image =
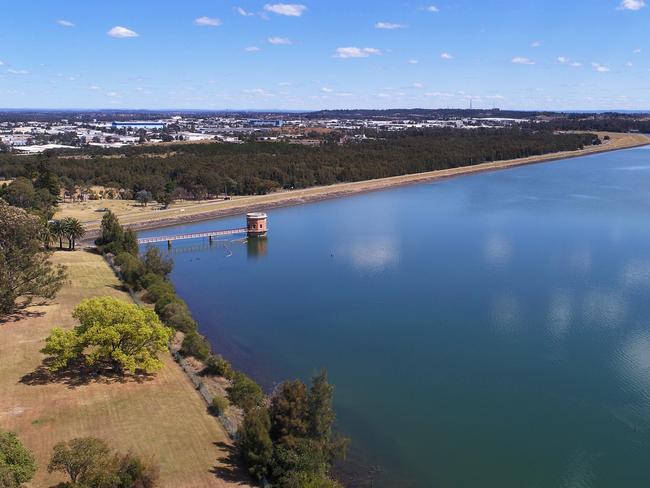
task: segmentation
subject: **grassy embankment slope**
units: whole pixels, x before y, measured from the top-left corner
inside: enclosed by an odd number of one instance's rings
[[[207,414],[205,405],[185,375],[169,354],[164,355],[165,367],[151,379],[140,383],[130,380],[121,382],[98,379],[86,384],[76,384],[74,377],[53,381],[43,380],[38,373],[43,357],[40,351],[51,328],[56,325],[70,327],[75,324],[70,312],[82,299],[99,295],[109,295],[131,300],[101,256],[88,252],[56,252],[52,261],[68,266],[70,281],[51,305],[30,308],[30,315],[13,322],[0,323],[0,427],[15,431],[37,457],[38,471],[30,487],[48,487],[61,480],[60,476],[47,474],[46,468],[53,445],[59,441],[81,436],[95,436],[105,439],[114,448],[154,457],[161,469],[161,486],[190,488],[243,486],[235,481],[238,471],[230,462],[231,444],[217,420]]]
[[[480,172],[504,169],[524,165],[551,161],[650,144],[650,137],[642,134],[610,133],[598,133],[601,138],[608,134],[611,138],[602,145],[588,147],[582,150],[561,152],[532,157],[486,163],[465,167],[363,181],[330,185],[290,191],[281,191],[267,195],[239,196],[227,201],[222,200],[202,202],[178,202],[163,211],[156,205],[142,207],[133,201],[101,200],[82,203],[63,203],[55,217],[60,218],[70,216],[78,218],[91,233],[95,233],[99,229],[102,215],[101,209],[107,208],[116,213],[121,223],[136,229],[153,228],[238,214],[252,210],[260,210],[346,196],[357,193],[379,190],[391,187]]]

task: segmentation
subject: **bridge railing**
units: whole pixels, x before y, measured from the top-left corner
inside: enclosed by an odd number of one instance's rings
[[[183,234],[168,236],[156,236],[137,239],[138,244],[144,244],[160,242],[169,242],[177,240],[180,240],[209,237],[215,237],[247,233],[247,228],[240,228],[236,229],[229,229],[212,231],[193,233]]]

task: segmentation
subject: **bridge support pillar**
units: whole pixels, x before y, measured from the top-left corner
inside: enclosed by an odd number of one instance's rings
[[[213,241],[213,240],[212,236],[208,236],[209,240],[209,245],[212,245]]]
[[[171,248],[172,246],[172,241],[170,240],[167,241],[168,248]]]

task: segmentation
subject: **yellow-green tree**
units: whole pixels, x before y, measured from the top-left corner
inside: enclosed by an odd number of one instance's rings
[[[71,361],[82,360],[87,364],[100,368],[111,368],[120,372],[132,372],[141,371],[152,373],[162,368],[163,364],[158,355],[166,349],[173,332],[171,328],[164,326],[153,310],[125,302],[112,297],[95,297],[81,302],[74,310],[73,317],[79,321],[79,325],[70,330],[66,330],[56,327],[52,331],[42,352],[52,357],[51,369],[55,371],[66,367]]]

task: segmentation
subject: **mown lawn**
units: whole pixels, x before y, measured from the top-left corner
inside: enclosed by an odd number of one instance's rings
[[[50,329],[54,326],[73,327],[71,311],[82,299],[98,295],[110,295],[129,300],[128,295],[121,290],[120,283],[100,256],[85,251],[55,253],[53,260],[68,267],[70,281],[51,305],[30,308],[28,316],[0,324],[0,428],[15,431],[36,456],[39,468],[31,486],[48,487],[62,479],[57,475],[48,475],[46,468],[52,447],[58,441],[90,435],[105,439],[114,448],[154,457],[160,467],[161,487],[208,487],[247,486],[244,478],[233,464],[232,445],[217,420],[207,414],[204,403],[170,355],[165,355],[165,368],[152,378],[144,381],[105,379],[93,379],[79,382],[75,377],[52,379],[40,374],[43,356],[39,352]]]

